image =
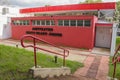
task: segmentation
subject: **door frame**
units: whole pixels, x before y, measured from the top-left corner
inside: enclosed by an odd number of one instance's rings
[[[96,39],[97,27],[102,27],[102,28],[106,27],[110,27],[111,28],[111,32],[110,39],[111,37],[110,42],[110,47],[107,49],[111,49],[111,47],[112,41],[111,43],[112,39],[112,26],[96,26],[95,29],[95,33],[94,42],[94,46],[97,47],[103,48],[107,48],[108,47],[96,46]]]

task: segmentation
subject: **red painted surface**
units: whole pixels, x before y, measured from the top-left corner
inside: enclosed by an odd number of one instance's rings
[[[102,27],[100,26],[105,27],[112,27],[114,25],[111,23],[96,23],[96,26],[100,27],[98,26]]]
[[[108,2],[106,3],[97,3],[85,4],[81,4],[67,5],[53,6],[42,7],[30,8],[21,9],[20,12],[21,13],[28,13],[41,12],[48,12],[59,11],[63,11],[76,10],[95,10],[108,9],[115,9],[115,4],[117,3],[113,2]]]
[[[45,16],[47,17],[43,16],[45,17],[30,17],[16,18],[12,18],[12,20],[19,20],[19,19],[23,20],[27,20],[27,19],[31,21],[31,20],[38,19],[46,19],[44,20],[54,19],[55,21],[59,19],[85,19],[83,20],[88,19],[92,20],[91,21],[91,26],[89,27],[85,27],[83,26],[84,27],[69,26],[71,27],[67,26],[57,26],[57,24],[55,24],[55,26],[31,26],[33,25],[25,26],[18,26],[18,25],[16,26],[12,24],[11,23],[12,27],[12,38],[15,39],[19,39],[24,35],[26,34],[26,31],[32,31],[32,29],[33,27],[40,28],[53,28],[53,32],[60,33],[62,33],[62,36],[60,37],[56,36],[42,35],[36,35],[36,34],[34,35],[49,42],[56,43],[54,44],[61,45],[70,46],[74,47],[85,48],[92,49],[94,47],[94,43],[95,29],[95,24],[97,20],[98,19],[94,16],[57,16],[49,17]],[[47,32],[49,32],[48,30]]]

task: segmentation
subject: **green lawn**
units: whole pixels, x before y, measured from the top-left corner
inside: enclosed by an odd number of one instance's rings
[[[113,77],[113,73],[114,65],[112,63],[112,57],[110,58],[109,71],[109,76]],[[115,77],[119,79],[120,79],[120,63],[118,63],[116,69],[116,76]]]
[[[2,45],[0,45],[0,80],[34,80],[32,79],[28,79],[27,72],[29,71],[27,70],[34,66],[34,63],[33,52],[25,50],[26,49],[21,49],[13,47],[6,46]],[[46,55],[41,53],[37,53],[37,59],[38,63],[37,61],[38,65],[40,65],[42,67],[58,67],[62,66],[62,59],[58,59],[58,63],[54,63],[54,57],[52,56]],[[66,66],[70,67],[73,73],[77,68],[84,66],[83,65],[83,64],[76,62],[72,61],[68,61],[67,59],[66,64]]]
[[[110,57],[110,61],[109,64],[110,62],[109,67],[109,76],[113,77],[111,76],[113,76],[113,72],[114,66],[112,64],[112,57]],[[116,73],[116,78],[120,79],[120,63],[117,64]],[[120,37],[117,37],[116,42],[116,49],[120,43]]]
[[[117,37],[116,40],[116,48],[120,43],[120,37]]]

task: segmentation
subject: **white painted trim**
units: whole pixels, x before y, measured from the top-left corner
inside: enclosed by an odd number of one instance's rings
[[[112,33],[112,39],[111,44],[110,55],[113,56],[115,52],[116,40],[117,33],[117,29],[118,27],[116,23],[113,24]]]

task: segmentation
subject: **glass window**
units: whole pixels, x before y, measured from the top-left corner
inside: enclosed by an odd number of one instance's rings
[[[29,21],[27,20],[21,20],[20,23],[20,25],[29,25]]]
[[[40,20],[37,20],[37,25],[40,25]]]
[[[63,26],[63,20],[58,20],[58,26]]]
[[[41,20],[41,25],[45,25],[45,20]]]
[[[69,20],[64,20],[64,26],[69,26]]]
[[[50,20],[46,20],[46,25],[50,25]]]
[[[12,21],[14,25],[29,25],[29,20],[15,20],[17,21]]]
[[[23,21],[21,20],[19,20],[19,25],[23,25]]]
[[[70,20],[70,26],[76,26],[76,20]]]
[[[35,20],[32,20],[32,25],[35,25]]]
[[[54,20],[51,20],[51,25],[55,25]]]
[[[16,25],[16,21],[12,21],[13,24]]]
[[[16,20],[16,25],[20,25],[20,20]]]
[[[83,20],[77,20],[77,26],[83,26]]]
[[[22,25],[26,25],[26,20],[23,20],[22,23]]]
[[[29,20],[27,20],[26,23],[26,25],[29,25]]]
[[[84,26],[89,27],[91,26],[91,21],[89,20],[84,20],[85,23]]]

